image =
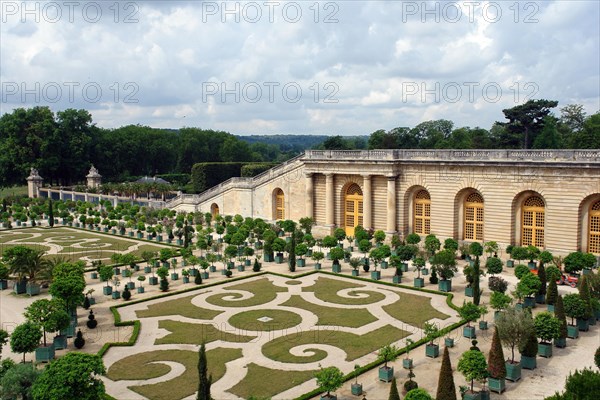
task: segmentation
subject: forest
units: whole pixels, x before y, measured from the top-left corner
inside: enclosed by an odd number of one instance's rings
[[[533,149],[564,148],[600,149],[600,112],[587,116],[580,104],[567,105],[554,112],[559,102],[548,100],[531,100],[526,103],[503,111],[504,121],[494,123],[490,130],[479,127],[455,127],[452,121],[443,119],[423,122],[413,127],[400,126],[389,130],[381,129],[364,136],[292,135],[236,136],[227,132],[191,127],[179,129],[160,129],[138,125],[129,125],[113,129],[98,127],[87,110],[66,109],[55,113],[48,107],[19,108],[0,117],[0,187],[23,185],[31,167],[37,168],[47,184],[68,186],[82,182],[92,164],[101,172],[104,182],[124,182],[144,175],[175,174],[190,174],[194,164],[206,162],[282,162],[309,148],[320,149],[388,149],[394,148],[475,149]]]

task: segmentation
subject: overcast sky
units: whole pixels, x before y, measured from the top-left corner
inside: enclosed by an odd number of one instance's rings
[[[401,126],[412,126],[430,119],[451,119],[456,125],[490,128],[495,120],[503,120],[502,110],[535,98],[558,100],[560,105],[582,103],[589,114],[600,110],[600,1],[411,2],[407,1],[259,1],[255,2],[153,1],[88,1],[26,2],[1,0],[0,55],[1,113],[20,107],[48,105],[55,111],[70,108],[88,108],[98,126],[109,127],[137,124],[169,128],[188,126],[225,130],[238,135],[283,133],[356,135]]]

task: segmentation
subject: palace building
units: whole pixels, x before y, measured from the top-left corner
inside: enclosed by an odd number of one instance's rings
[[[414,150],[328,151],[308,150],[303,154],[253,178],[233,178],[198,195],[181,195],[168,202],[167,206],[175,209],[239,215],[269,220],[313,218],[316,224],[312,231],[317,237],[329,234],[335,228],[342,226],[351,237],[356,226],[403,235],[415,232],[421,235],[435,234],[442,240],[449,237],[462,241],[497,241],[503,249],[507,244],[532,245],[560,254],[578,250],[600,254],[600,150]]]

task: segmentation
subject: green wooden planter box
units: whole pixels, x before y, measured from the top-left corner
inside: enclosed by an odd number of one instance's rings
[[[465,287],[465,291],[464,292],[466,297],[473,297],[473,288],[471,287]]]
[[[488,390],[482,390],[478,393],[480,393],[480,399],[483,400],[490,400],[490,391]]]
[[[535,302],[538,304],[545,304],[545,295],[541,294],[536,294],[535,297]]]
[[[425,276],[427,276],[429,273],[429,269],[427,268],[422,268],[421,270],[421,274]]]
[[[521,362],[520,360],[521,367],[522,369],[533,370],[537,367],[537,357],[535,357],[521,356]]]
[[[53,345],[55,350],[61,350],[67,348],[67,339],[66,335],[58,335],[53,338]]]
[[[514,268],[514,260],[507,260],[506,265],[509,268]]]
[[[239,265],[238,264],[237,269],[239,272],[244,272],[245,270],[245,265]]]
[[[112,294],[112,287],[108,286],[104,286],[103,289],[103,294],[108,296]]]
[[[145,292],[145,288],[140,286],[140,287],[137,288],[137,293],[139,293],[140,294]]]
[[[371,271],[371,279],[374,280],[380,280],[381,276],[381,275],[380,271]]]
[[[507,362],[505,363],[507,375],[506,373],[506,379],[515,382],[521,379],[521,364],[519,363],[513,363]]]
[[[381,269],[387,269],[389,265],[387,261],[382,261],[380,265],[381,267]]]
[[[41,286],[39,284],[31,283],[27,283],[26,288],[26,293],[30,296],[40,295]]]
[[[394,284],[400,284],[402,280],[402,276],[396,275],[394,275],[392,279]]]
[[[380,367],[379,370],[378,374],[379,378],[380,381],[389,382],[393,379],[394,375],[394,368],[392,367]]]
[[[359,276],[359,271],[357,270],[352,270],[352,276],[356,277]]]
[[[454,338],[446,338],[444,339],[445,345],[446,347],[453,348],[454,346]]]
[[[596,319],[595,315],[588,319],[588,322],[591,327],[592,326],[596,325]]]
[[[547,304],[547,311],[550,312],[554,312],[554,305],[550,304]]]
[[[357,383],[353,383],[352,385],[351,383],[351,393],[354,395],[358,396],[362,394],[363,393],[362,384]]]
[[[452,289],[452,281],[448,279],[449,280],[439,280],[438,283],[438,289],[443,292],[450,292]]]
[[[332,394],[328,395],[330,396],[325,395],[321,396],[320,399],[321,400],[337,400],[337,396]]]
[[[414,278],[413,283],[414,287],[419,288],[423,288],[424,286],[424,279],[422,278]]]
[[[339,265],[333,264],[332,267],[332,272],[337,273],[341,273],[341,265],[337,264]]]
[[[190,282],[190,280],[189,276],[183,276],[182,278],[182,282],[185,284]]]
[[[560,348],[565,348],[566,346],[566,338],[557,338],[559,339],[555,339],[554,342],[555,347]]]
[[[121,273],[120,268],[116,267],[114,268],[113,269],[114,275],[120,275]]]
[[[91,279],[98,279],[98,273],[96,272],[92,272],[90,275]]]
[[[408,263],[403,263],[405,262],[401,263],[401,268],[402,272],[408,272]]]
[[[216,272],[216,266],[212,265],[210,266],[209,267],[209,272],[213,272],[212,273]]]
[[[531,308],[535,308],[536,304],[535,299],[534,297],[526,297],[524,298],[523,307]]]
[[[172,273],[170,274],[171,280],[176,281],[174,280],[179,280],[179,274],[177,273]]]
[[[480,392],[472,392],[468,391],[464,393],[463,400],[482,400]]]
[[[538,355],[545,358],[549,358],[552,357],[552,343],[538,343]]]
[[[7,280],[2,279],[1,281],[0,279],[0,290],[4,290],[7,289],[8,285],[8,284]]]
[[[506,383],[504,378],[490,378],[492,377],[488,378],[488,386],[490,390],[500,394],[504,392],[506,389]]]
[[[432,344],[427,344],[425,347],[426,353],[425,351],[426,357],[434,358],[437,358],[439,355],[439,345],[435,344],[431,345]]]
[[[479,321],[479,329],[482,330],[488,330],[488,321]]]
[[[27,282],[25,281],[21,281],[19,282],[15,282],[14,287],[14,292],[17,294],[22,294],[26,292],[27,286]]]
[[[577,339],[579,336],[579,330],[577,325],[567,325],[567,337],[573,339]]]
[[[283,263],[283,256],[276,255],[274,258],[276,263],[280,264]]]
[[[463,329],[463,337],[471,339],[475,339],[476,337],[476,330],[474,326],[464,326]]]
[[[209,277],[209,273],[207,272],[202,272],[201,274],[201,278],[204,279],[208,279]]]
[[[577,327],[579,330],[580,331],[589,331],[589,320],[587,319],[576,319]]]
[[[150,277],[148,278],[150,286],[151,285],[158,285],[158,277],[154,276],[155,277]]]
[[[122,296],[120,296],[120,292],[118,291],[113,291],[112,294],[112,299],[118,299]]]
[[[54,346],[51,344],[45,347],[43,346],[36,348],[35,352],[35,356],[36,362],[49,362],[55,358],[55,350]]]
[[[413,366],[413,360],[409,358],[404,358],[402,361],[403,368],[406,369],[411,369]]]
[[[274,260],[272,255],[270,254],[264,254],[263,257],[264,262],[273,262],[273,260]]]
[[[319,263],[315,263],[314,268],[316,270],[320,270],[321,268],[321,264]]]
[[[151,273],[152,271],[151,267],[147,266],[145,267],[144,268],[144,273]]]
[[[535,270],[537,266],[537,263],[535,262],[528,262],[528,268],[531,270]]]
[[[194,277],[198,275],[199,274],[199,270],[195,268],[191,268],[190,270],[189,268],[189,272],[190,276]]]

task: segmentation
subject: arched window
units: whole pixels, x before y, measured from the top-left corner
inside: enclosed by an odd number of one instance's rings
[[[600,253],[600,201],[597,201],[590,206],[589,219],[588,246],[588,252],[593,253]]]
[[[277,220],[281,220],[285,219],[285,199],[284,192],[279,187],[275,192],[275,219]]]
[[[478,193],[472,193],[467,196],[464,205],[464,240],[476,240],[478,241],[483,240],[484,214],[484,204],[482,196]]]
[[[545,212],[545,204],[543,199],[537,195],[533,195],[524,200],[522,207],[522,221],[521,244],[523,246],[527,246],[532,245],[538,247],[544,247],[544,234]]]
[[[363,226],[363,195],[362,191],[358,185],[354,183],[349,186],[346,191],[344,201],[344,225],[347,236],[354,236],[354,230],[357,225]]]
[[[430,196],[427,190],[422,189],[417,192],[414,199],[414,233],[422,235],[426,235],[430,234],[430,225],[431,207],[431,203]]]
[[[211,206],[211,214],[214,220],[219,214],[219,206],[215,203],[214,202]]]

